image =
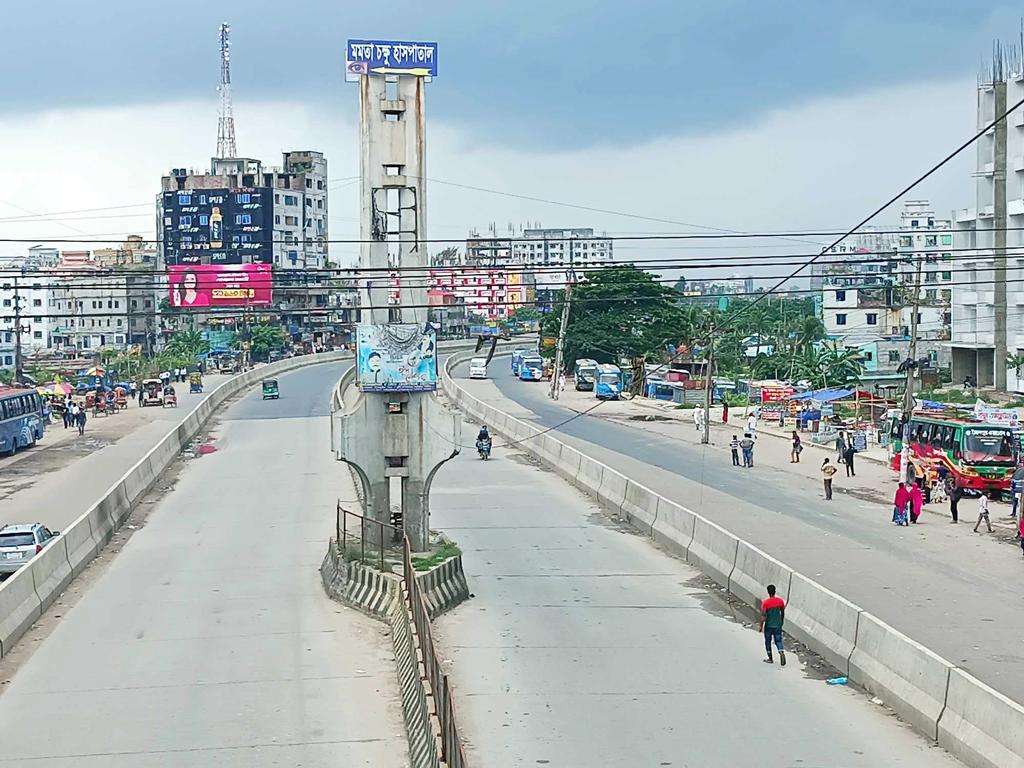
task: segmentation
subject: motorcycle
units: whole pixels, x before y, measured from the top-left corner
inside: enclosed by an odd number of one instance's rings
[[[483,460],[488,461],[491,450],[491,438],[484,438],[486,439],[477,440],[476,445],[479,457]]]

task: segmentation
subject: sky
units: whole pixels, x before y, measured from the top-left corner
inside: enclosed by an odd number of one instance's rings
[[[469,230],[539,222],[545,226],[590,226],[613,233],[698,232],[691,224],[747,231],[849,227],[971,134],[975,126],[975,82],[994,39],[1019,40],[1020,6],[1003,2],[835,1],[768,3],[740,0],[589,2],[583,0],[345,4],[330,0],[224,2],[111,0],[93,4],[55,0],[45,4],[5,3],[5,53],[0,58],[0,141],[5,181],[0,187],[0,237],[25,239],[152,232],[152,204],[161,176],[174,166],[206,167],[216,140],[217,26],[224,19],[232,24],[232,70],[239,154],[277,161],[283,149],[320,149],[329,156],[331,237],[356,236],[357,92],[342,76],[345,40],[349,37],[438,41],[439,75],[428,87],[429,236],[463,238]],[[930,198],[940,216],[973,204],[972,155],[968,151],[909,196]],[[675,258],[744,252],[736,245],[685,242],[672,245],[617,244],[617,254]],[[523,200],[465,189],[453,183],[661,219],[657,222]],[[777,241],[778,252],[814,252],[813,243]],[[129,205],[134,207],[16,220],[34,214]],[[32,243],[0,243],[0,254],[15,254]],[[352,246],[331,251],[342,262],[355,256]]]

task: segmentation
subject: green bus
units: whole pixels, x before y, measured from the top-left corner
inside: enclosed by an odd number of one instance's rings
[[[936,473],[939,466],[945,466],[959,487],[979,491],[1008,491],[1017,458],[1015,432],[1012,427],[938,415],[914,414],[908,423],[906,433],[911,461],[922,465],[930,475]],[[897,427],[894,431],[894,444],[893,469],[898,470],[904,440]]]

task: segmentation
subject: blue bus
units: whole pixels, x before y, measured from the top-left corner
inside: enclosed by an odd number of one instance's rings
[[[543,380],[544,370],[544,361],[539,355],[524,355],[521,361],[519,369],[519,380],[526,381],[532,380],[539,381]]]
[[[618,399],[623,389],[623,377],[621,369],[618,366],[610,364],[601,364],[597,366],[594,391],[597,399]]]
[[[14,390],[4,393],[0,391],[0,453],[14,454],[18,448],[30,447],[43,437],[44,426],[42,397],[36,392],[31,390]]]

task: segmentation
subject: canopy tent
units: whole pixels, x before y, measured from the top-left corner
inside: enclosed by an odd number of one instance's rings
[[[823,403],[843,399],[855,394],[853,390],[829,388],[825,389],[800,393],[790,397],[789,400],[810,400]]]

